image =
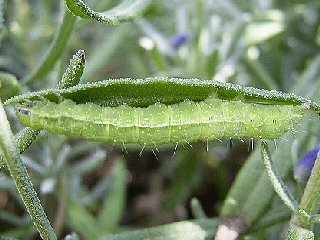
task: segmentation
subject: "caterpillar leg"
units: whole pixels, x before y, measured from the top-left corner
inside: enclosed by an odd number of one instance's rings
[[[153,153],[157,161],[159,161],[159,160],[158,156],[154,150],[155,149],[152,149],[152,153]]]
[[[125,152],[123,153],[128,154],[128,151],[126,147],[124,142],[122,142],[122,148],[121,146],[122,152]]]
[[[277,144],[276,139],[272,140],[274,141],[276,151],[278,149],[277,146]]]
[[[179,144],[179,142],[177,142],[174,149],[173,156],[175,155]]]
[[[146,144],[145,142],[139,154],[139,159],[140,159],[144,150],[146,146]]]

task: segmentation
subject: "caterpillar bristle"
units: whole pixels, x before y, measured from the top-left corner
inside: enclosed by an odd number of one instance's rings
[[[152,153],[153,153],[157,161],[159,161],[159,159],[155,151],[153,150],[155,149],[152,149]]]
[[[275,148],[277,151],[278,147],[277,149],[277,144],[276,139],[272,140],[274,141]]]
[[[146,146],[146,144],[145,142],[140,152],[139,153],[139,159],[140,159]]]
[[[174,149],[173,156],[175,155],[179,144],[179,142],[177,142]]]

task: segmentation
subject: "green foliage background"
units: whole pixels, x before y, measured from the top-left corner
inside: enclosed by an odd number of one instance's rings
[[[36,0],[32,1],[14,0],[0,3],[3,23],[1,27],[0,71],[0,96],[3,101],[14,95],[54,87],[61,78],[73,53],[80,49],[85,49],[87,60],[81,82],[89,82],[111,78],[177,77],[210,79],[261,88],[285,91],[319,102],[320,64],[320,1],[264,1],[260,0],[242,1],[221,0],[153,1],[140,18],[115,26],[108,25],[91,19],[76,18],[67,9],[64,1]],[[42,133],[22,156],[40,200],[58,238],[62,238],[73,232],[83,239],[150,239],[155,236],[161,239],[212,239],[221,220],[232,215],[234,219],[241,219],[245,226],[238,231],[255,239],[277,239],[284,236],[292,213],[277,196],[264,168],[260,153],[259,142],[255,142],[253,151],[250,142],[234,140],[229,147],[229,141],[186,144],[182,146],[157,146],[158,152],[136,146],[129,149]],[[276,141],[277,149],[271,149],[271,156],[280,175],[299,203],[305,184],[293,179],[293,168],[296,162],[304,153],[317,145],[319,141],[319,117],[311,114],[304,118],[296,134],[289,133]],[[5,169],[0,174],[0,236],[22,239],[38,239],[38,234],[8,173]],[[86,1],[95,11],[102,11],[117,5],[119,1],[107,0]],[[18,132],[23,127],[16,119],[10,107],[6,112],[14,133]],[[188,35],[188,41],[176,50],[171,45],[173,39],[182,34]],[[314,227],[315,239],[319,238],[318,225]],[[143,227],[159,226],[145,230],[128,231]],[[166,225],[179,220],[186,221]],[[76,240],[76,235],[68,237]]]

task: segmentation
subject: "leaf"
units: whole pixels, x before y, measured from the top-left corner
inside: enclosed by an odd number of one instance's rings
[[[125,163],[123,158],[116,159],[113,171],[113,180],[111,185],[109,189],[101,210],[98,217],[99,221],[100,228],[105,230],[105,232],[113,233],[117,228],[122,217],[124,211],[126,196],[126,168]]]
[[[188,79],[177,78],[155,77],[157,78],[135,79],[126,78],[124,79],[111,79],[93,83],[81,84],[65,89],[50,89],[42,91],[28,93],[14,97],[6,101],[4,105],[10,105],[14,103],[21,103],[27,101],[40,100],[44,98],[57,102],[63,97],[71,100],[78,104],[90,102],[103,106],[117,106],[125,104],[132,106],[146,107],[155,103],[160,102],[166,104],[171,104],[181,102],[188,99],[194,101],[202,101],[212,94],[218,98],[229,100],[236,98],[242,99],[249,102],[276,103],[295,105],[303,105],[320,113],[320,106],[315,103],[303,98],[290,93],[285,93],[272,90],[272,91],[249,87],[243,87],[237,84],[225,83],[210,80]]]
[[[270,39],[271,38],[280,34],[285,31],[285,20],[288,20],[282,11],[276,10],[264,10],[266,11],[261,11],[253,17],[253,21],[249,22],[245,30],[244,35],[244,39],[247,45],[251,45],[260,44]]]
[[[124,162],[122,158],[118,158],[115,163],[113,175],[111,179],[111,183],[106,197],[104,201],[102,209],[100,210],[97,219],[84,207],[79,204],[75,203],[71,203],[69,210],[69,215],[70,223],[74,228],[78,232],[86,238],[84,239],[98,239],[98,238],[111,233],[115,231],[122,217],[123,212],[125,204],[126,184],[126,170]]]
[[[318,54],[309,64],[308,68],[302,73],[300,77],[296,82],[293,88],[292,92],[299,94],[303,96],[307,96],[308,93],[310,96],[310,89],[312,89],[312,85],[319,79],[320,71],[320,54]]]
[[[31,72],[32,73],[22,80],[22,84],[29,84],[42,79],[53,68],[55,64],[61,56],[66,47],[74,25],[76,18],[67,10],[65,10],[63,21],[59,27],[59,31],[57,31],[53,41],[45,56],[43,58],[37,68]]]
[[[261,43],[283,32],[285,28],[284,29],[284,24],[281,22],[255,22],[248,24],[245,30],[244,38],[247,45],[253,45]]]
[[[18,82],[15,76],[9,73],[1,72],[0,73],[0,99],[4,101],[18,94],[19,92],[19,87]]]
[[[129,30],[130,30],[129,26],[124,24],[116,28],[110,33],[109,31],[105,33],[104,39],[96,46],[94,50],[91,50],[90,55],[88,58],[89,59],[86,63],[86,66],[83,75],[82,82],[88,82],[92,81],[92,77],[98,72],[102,69],[108,64],[112,63],[113,58],[119,50],[125,43],[130,34]]]
[[[85,65],[85,54],[84,50],[78,50],[76,54],[75,53],[71,59],[70,58],[70,63],[68,67],[63,75],[61,80],[58,83],[57,88],[61,89],[65,89],[74,86],[78,84],[83,73]]]
[[[4,35],[4,28],[5,30],[4,23],[4,12],[6,7],[7,1],[5,0],[0,0],[0,46]]]
[[[316,214],[319,212],[320,202],[320,194],[319,187],[320,183],[319,179],[320,175],[319,173],[320,165],[320,156],[318,152],[317,157],[317,158],[313,167],[311,175],[305,188],[304,191],[303,195],[301,199],[300,206],[301,208],[306,210],[308,213],[312,214]],[[300,223],[302,219],[297,219],[296,223]],[[302,223],[303,224],[299,224],[300,226],[303,225],[307,225]]]
[[[85,56],[83,50],[79,50],[73,57],[70,61],[70,64],[66,71],[63,75],[62,79],[58,83],[57,88],[62,89],[76,85],[79,82],[82,75],[85,63]],[[31,144],[36,138],[40,132],[40,130],[36,130],[28,127],[20,131],[15,137],[16,142],[19,153],[23,153]],[[1,86],[2,80],[6,81],[4,85],[10,93],[10,86],[18,85],[16,78],[11,76],[10,74],[0,74],[0,99],[1,97],[1,89],[3,89]],[[0,154],[0,170],[6,168],[3,157]]]
[[[163,204],[163,208],[167,211],[172,211],[176,205],[181,199],[185,198],[187,193],[190,192],[190,189],[195,187],[196,183],[198,179],[201,175],[202,159],[199,159],[199,149],[196,144],[188,153],[179,157],[181,159],[175,159],[175,170],[174,174],[175,176],[174,180],[170,186],[168,186],[167,192]]]
[[[274,195],[274,189],[271,184],[267,174],[263,167],[263,163],[261,160],[260,151],[260,147],[257,147],[246,162],[234,182],[223,205],[221,213],[224,216],[233,215],[240,216],[244,216],[246,222],[249,228],[255,226],[255,224],[269,208]],[[282,178],[285,178],[292,167],[291,155],[286,154],[292,150],[292,143],[294,140],[303,142],[305,135],[304,131],[308,129],[310,122],[308,116],[306,116],[303,121],[303,125],[297,134],[298,135],[289,134],[283,135],[284,140],[277,141],[277,148],[271,155],[277,170]]]
[[[87,174],[91,172],[95,171],[104,164],[106,159],[106,155],[105,151],[96,151],[96,152],[83,160],[72,165],[69,170],[69,174],[79,176]]]
[[[314,235],[312,231],[292,224],[290,224],[286,240],[312,240],[314,239]]]
[[[109,10],[102,12],[97,12],[92,10],[81,0],[65,0],[65,1],[70,12],[79,17],[87,19],[91,18],[91,19],[108,24],[115,25],[119,24],[123,22],[130,21],[142,13],[151,1],[149,0],[125,0],[117,6]]]
[[[224,202],[221,212],[221,216],[236,215],[240,215],[245,214],[242,212],[242,208],[247,199],[247,198],[251,196],[250,192],[254,189],[260,178],[262,173],[264,170],[260,155],[260,145],[252,152],[250,156],[247,160],[242,167],[235,180]]]
[[[288,208],[284,206],[284,204],[280,198],[276,195],[275,195],[272,201],[271,206],[269,211],[265,213],[263,217],[253,226],[252,225],[251,231],[255,232],[259,230],[265,229],[271,226],[275,226],[280,223],[283,222],[287,222],[289,221],[291,216],[291,212]]]
[[[2,236],[4,237],[0,236],[0,239],[3,240],[19,240],[17,238],[11,237],[6,237]]]
[[[74,229],[84,237],[84,239],[91,240],[98,239],[99,236],[101,231],[100,226],[96,220],[87,209],[78,204],[74,203],[70,203],[68,208],[69,220],[69,224],[71,224]]]
[[[130,231],[121,233],[103,238],[99,240],[124,240],[128,239],[133,240],[155,240],[153,239],[162,240],[179,240],[183,239],[192,240],[208,240],[213,238],[216,232],[219,221],[216,217],[212,219],[203,219],[192,221],[184,221],[151,228],[146,229],[142,230]]]

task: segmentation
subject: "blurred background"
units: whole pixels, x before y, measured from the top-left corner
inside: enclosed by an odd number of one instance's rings
[[[159,76],[210,79],[261,88],[293,92],[308,98],[317,100],[320,71],[320,1],[285,0],[281,1],[263,0],[165,0],[153,2],[144,14],[133,22],[111,26],[91,20],[77,19],[68,42],[64,47],[63,55],[48,74],[20,87],[20,93],[53,87],[61,77],[71,56],[79,49],[85,49],[87,60],[82,83],[120,77],[141,78]],[[84,239],[96,239],[121,230],[152,226],[193,218],[190,208],[191,199],[198,199],[207,217],[218,216],[229,189],[242,165],[253,149],[249,140],[224,140],[206,143],[159,146],[155,149],[144,149],[140,146],[114,146],[110,144],[89,142],[78,139],[72,139],[43,132],[22,156],[47,214],[57,234],[62,237],[73,231]],[[35,0],[12,0],[7,2],[4,12],[4,23],[0,51],[0,70],[15,75],[20,82],[27,78],[40,64],[57,32],[65,9],[65,1]],[[9,236],[27,239],[37,239],[37,232],[30,219],[7,171],[1,171],[0,176],[0,236]],[[295,161],[307,150],[317,144],[318,139],[309,125],[301,138],[289,144],[288,151],[294,151]],[[84,2],[94,10],[101,11],[115,6],[119,2],[112,0],[92,0]],[[14,117],[12,109],[7,108],[12,127],[16,132],[24,127]],[[292,166],[288,171],[288,182],[293,179]],[[282,219],[283,223],[290,219],[290,214],[286,213]]]

